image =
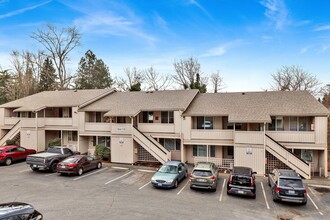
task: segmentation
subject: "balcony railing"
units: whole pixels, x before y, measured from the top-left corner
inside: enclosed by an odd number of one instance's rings
[[[14,125],[21,119],[18,117],[5,117],[4,120],[4,125]]]
[[[156,123],[140,123],[138,124],[138,128],[141,132],[154,133],[152,132],[163,133],[174,133],[175,131],[175,129],[174,124]]]
[[[235,143],[246,144],[263,144],[264,142],[264,133],[261,131],[235,131]]]
[[[266,133],[272,138],[276,140],[278,142],[300,143],[315,143],[315,133],[312,131],[267,131]]]
[[[228,169],[232,169],[234,165],[234,159],[221,158],[207,157],[194,157],[194,164],[196,164],[198,162],[212,162],[220,168]]]
[[[117,123],[112,123],[111,126],[111,130],[112,134],[132,134],[132,126],[131,124]]]
[[[207,129],[209,130],[196,129],[192,129],[191,132],[191,139],[199,139],[216,140],[220,140],[218,139],[225,140],[233,140],[234,138],[234,131],[232,130],[215,130]]]
[[[109,132],[111,131],[111,127],[112,127],[110,123],[100,123],[90,122],[86,122],[85,125],[85,131],[90,131],[105,132]]]

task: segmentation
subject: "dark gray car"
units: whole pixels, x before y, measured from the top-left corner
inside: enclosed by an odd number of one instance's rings
[[[271,187],[273,199],[275,201],[282,201],[289,202],[300,203],[304,205],[307,203],[307,192],[302,180],[300,176],[293,170],[278,169],[274,169],[273,172],[269,173],[268,178],[268,185]]]

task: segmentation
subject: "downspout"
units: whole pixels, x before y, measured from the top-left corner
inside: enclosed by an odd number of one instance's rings
[[[263,164],[264,176],[266,173],[266,122],[264,122],[263,133],[264,133],[263,137],[264,135],[264,151]]]
[[[36,113],[36,119],[35,124],[36,122],[35,126],[36,132],[36,138],[37,152],[39,151],[38,148],[39,150],[38,143],[38,112],[34,112]]]

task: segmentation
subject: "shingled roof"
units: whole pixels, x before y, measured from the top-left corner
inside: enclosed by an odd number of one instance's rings
[[[118,92],[114,93],[78,110],[81,111],[106,111],[105,116],[133,116],[137,115],[140,111],[163,111],[186,110],[189,105],[197,94],[199,90],[169,90],[165,91],[143,92]]]
[[[311,95],[306,91],[272,91],[270,92],[256,92],[222,93],[212,93],[198,94],[188,109],[184,112],[183,116],[228,116],[228,120],[233,123],[238,122],[271,122],[271,116],[326,116],[330,114],[328,110]]]
[[[36,111],[48,107],[73,107],[78,106],[101,97],[110,93],[114,91],[114,89],[93,89],[89,90],[72,90],[50,91],[46,91],[42,92],[29,96],[7,103],[0,105],[0,108],[15,108],[14,112],[15,111]]]

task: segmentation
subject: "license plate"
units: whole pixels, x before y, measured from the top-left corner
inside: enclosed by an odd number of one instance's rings
[[[238,193],[239,194],[244,194],[244,191],[239,190]]]
[[[160,183],[158,183],[158,186],[162,186],[162,184]]]
[[[288,194],[295,194],[295,191],[293,190],[288,190]]]
[[[33,167],[36,168],[39,166],[34,164]]]
[[[62,165],[61,168],[65,168],[65,165]]]
[[[205,179],[197,179],[198,182],[207,182],[207,180]]]

